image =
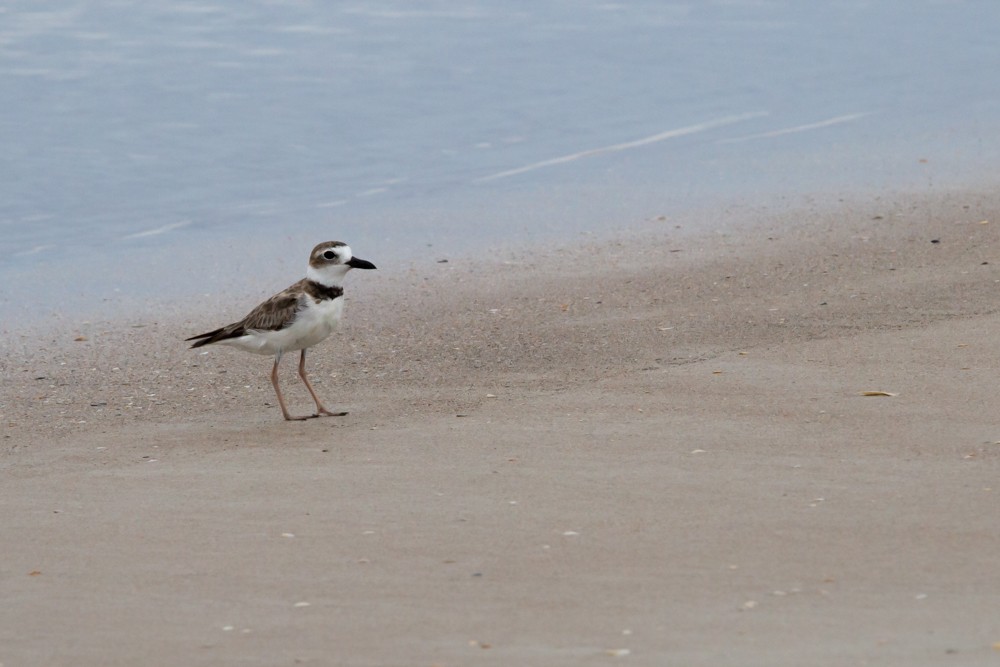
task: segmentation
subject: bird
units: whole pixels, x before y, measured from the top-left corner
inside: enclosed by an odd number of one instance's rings
[[[332,412],[325,408],[308,379],[305,369],[306,350],[327,338],[337,327],[342,316],[344,300],[343,282],[350,269],[377,269],[373,263],[354,256],[350,247],[341,241],[328,241],[316,245],[311,252],[306,271],[306,277],[259,304],[242,319],[214,330],[185,339],[186,343],[194,340],[191,349],[213,344],[229,345],[251,353],[275,356],[270,379],[285,421],[298,421],[325,416],[344,416],[347,412]],[[316,414],[293,417],[288,410],[278,382],[278,369],[283,353],[301,350],[298,373],[316,404]]]

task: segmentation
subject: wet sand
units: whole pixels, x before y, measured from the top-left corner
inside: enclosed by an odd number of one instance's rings
[[[435,258],[348,276],[346,326],[308,354],[311,374],[328,407],[350,410],[347,417],[284,423],[267,380],[271,361],[226,348],[188,351],[181,339],[240,317],[267,292],[169,308],[159,318],[67,326],[29,334],[4,326],[0,517],[0,662],[4,665],[750,665],[983,665],[1000,661],[1000,411],[1000,196],[952,191],[930,197],[894,197],[825,210],[748,214],[740,233],[693,236],[655,217],[629,237],[541,251],[504,250],[487,259]],[[288,358],[281,376],[293,413],[313,407]],[[378,263],[377,252],[354,250]]]

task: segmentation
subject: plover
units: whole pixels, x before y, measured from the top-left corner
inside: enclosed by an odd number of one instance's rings
[[[343,309],[343,283],[346,273],[353,268],[364,269],[376,269],[371,262],[354,257],[349,246],[340,241],[329,241],[317,245],[311,252],[305,278],[261,303],[241,320],[212,331],[185,339],[193,342],[192,348],[217,343],[229,345],[252,353],[275,356],[270,378],[285,420],[302,420],[322,416],[343,416],[347,412],[333,413],[324,407],[308,379],[305,369],[306,349],[326,339],[338,325]],[[283,353],[301,349],[298,373],[316,404],[316,414],[294,418],[289,414],[278,381],[278,369]]]

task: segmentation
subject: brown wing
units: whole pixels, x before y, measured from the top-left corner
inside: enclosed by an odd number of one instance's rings
[[[275,331],[283,329],[290,325],[300,307],[301,286],[304,281],[300,281],[258,305],[245,317],[239,321],[213,331],[192,337],[186,340],[198,340],[191,347],[198,347],[223,340],[242,336],[249,330],[264,330]]]
[[[259,330],[281,330],[290,325],[299,309],[301,304],[300,300],[303,280],[293,285],[260,304],[239,322],[234,325],[247,330],[252,329]]]

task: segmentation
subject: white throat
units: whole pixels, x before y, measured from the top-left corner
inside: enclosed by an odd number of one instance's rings
[[[318,269],[310,265],[307,267],[306,274],[307,279],[318,283],[328,287],[343,287],[343,283],[346,273],[352,268],[343,264],[339,264]]]

